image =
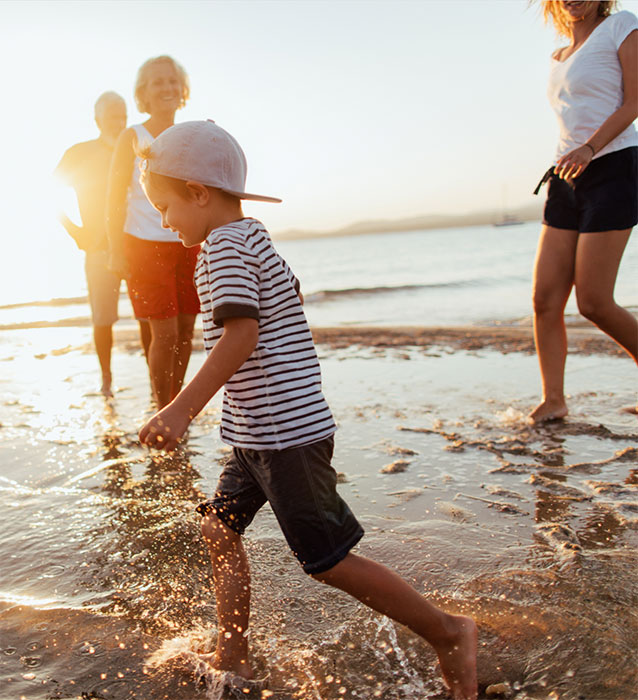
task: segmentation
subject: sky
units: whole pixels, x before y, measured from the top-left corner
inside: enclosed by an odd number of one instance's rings
[[[191,78],[191,98],[176,120],[212,118],[239,139],[249,163],[247,190],[282,197],[283,204],[250,203],[245,213],[262,219],[273,233],[290,229],[326,231],[364,220],[405,218],[433,214],[459,214],[489,208],[512,208],[534,202],[531,191],[552,160],[558,131],[545,94],[549,55],[558,42],[552,28],[543,26],[536,4],[530,8],[526,0],[302,0],[58,1],[0,1],[0,56],[5,94],[0,122],[0,144],[4,167],[0,171],[5,240],[15,256],[28,255],[37,248],[45,255],[73,257],[73,247],[54,218],[63,196],[53,188],[51,173],[66,147],[97,135],[93,117],[93,101],[105,90],[117,90],[127,101],[130,125],[143,121],[132,99],[136,70],[147,58],[168,53],[181,63]],[[638,13],[638,0],[623,2],[620,7]]]

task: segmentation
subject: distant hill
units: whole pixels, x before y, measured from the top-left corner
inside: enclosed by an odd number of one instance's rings
[[[428,229],[459,227],[477,225],[488,225],[498,222],[502,217],[502,212],[495,210],[487,210],[457,215],[435,214],[409,218],[388,220],[383,219],[357,222],[338,229],[321,231],[315,230],[291,229],[274,233],[273,238],[280,240],[285,240],[324,236],[340,236],[379,233],[397,232]],[[523,221],[539,221],[542,215],[543,201],[515,209],[509,210],[507,213]]]

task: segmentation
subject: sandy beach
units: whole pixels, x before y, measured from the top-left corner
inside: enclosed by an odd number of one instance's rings
[[[479,674],[482,698],[624,700],[635,690],[638,439],[637,418],[620,410],[635,401],[635,367],[597,332],[571,328],[567,380],[571,413],[566,421],[533,428],[524,419],[537,397],[538,377],[529,329],[469,328],[316,329],[326,395],[338,422],[335,458],[341,490],[367,531],[358,551],[391,565],[444,608],[472,613],[480,627]],[[215,629],[214,592],[193,506],[213,489],[227,448],[218,437],[219,401],[216,397],[193,425],[183,450],[171,457],[149,453],[137,443],[136,431],[150,411],[146,369],[132,332],[118,330],[113,363],[117,394],[109,403],[96,393],[97,375],[88,328],[47,328],[5,333],[0,344],[2,460],[0,479],[3,566],[0,576],[0,698],[92,698],[180,699],[238,697],[197,655],[209,650]],[[253,571],[254,594],[251,635],[256,667],[269,678],[265,689],[247,697],[311,700],[382,698],[389,700],[439,700],[446,697],[430,649],[409,632],[305,577],[287,549],[271,511],[265,507],[246,534]],[[188,373],[196,371],[204,355],[196,349]]]

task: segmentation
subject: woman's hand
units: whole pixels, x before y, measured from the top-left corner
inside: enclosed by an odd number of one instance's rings
[[[561,178],[565,180],[571,180],[580,176],[584,171],[592,160],[594,155],[594,149],[586,143],[561,157],[554,168],[555,173]]]

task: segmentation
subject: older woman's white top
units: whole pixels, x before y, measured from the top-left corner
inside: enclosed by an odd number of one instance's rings
[[[623,103],[623,76],[617,50],[632,31],[638,30],[638,18],[630,12],[622,11],[611,15],[598,25],[583,44],[563,62],[552,57],[548,90],[550,103],[558,118],[560,134],[556,160],[584,143]],[[597,153],[597,157],[625,148],[638,145],[638,134],[633,123]]]
[[[158,211],[154,209],[146,197],[140,182],[140,170],[141,158],[136,156],[127,195],[127,209],[124,232],[140,239],[158,242],[180,242],[179,236],[170,230],[162,227],[161,216]],[[137,138],[137,147],[140,149],[148,145],[155,139],[142,124],[132,126]]]

